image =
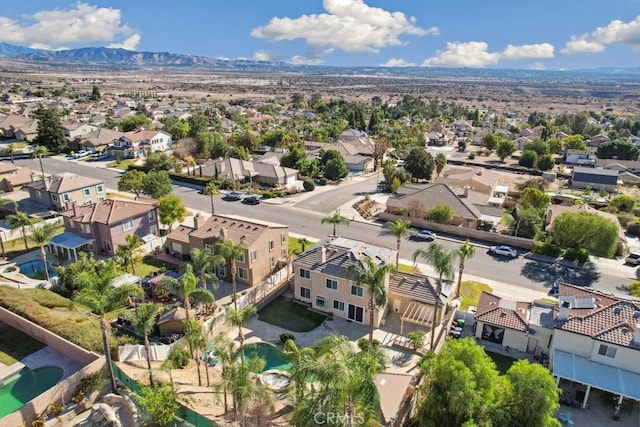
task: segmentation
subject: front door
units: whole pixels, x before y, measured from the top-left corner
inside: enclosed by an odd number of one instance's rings
[[[363,323],[363,316],[364,312],[363,307],[356,306],[352,304],[348,304],[348,314],[347,318],[350,320],[353,320],[360,323]]]
[[[393,302],[393,311],[397,313],[400,311],[401,307],[401,300],[399,299],[394,299]]]
[[[538,341],[536,338],[529,337],[528,340],[527,348],[527,352],[533,352],[535,351],[537,347]]]

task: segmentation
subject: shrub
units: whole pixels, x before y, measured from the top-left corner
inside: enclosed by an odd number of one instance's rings
[[[426,334],[424,331],[420,330],[416,330],[411,332],[407,334],[407,338],[411,343],[415,349],[421,348],[424,345],[425,341]]]
[[[562,251],[560,247],[552,243],[543,243],[534,241],[534,245],[532,249],[532,252],[543,255],[554,257],[559,257]]]
[[[311,179],[306,179],[303,183],[303,188],[307,191],[314,191],[315,189],[315,184],[313,180]]]
[[[319,178],[318,183],[319,185],[323,186],[327,185],[328,181],[328,179],[324,177],[320,177],[322,178]]]
[[[626,229],[629,234],[637,236],[640,235],[640,222],[637,222],[635,221],[628,224]]]
[[[269,199],[277,197],[276,193],[275,193],[271,191],[265,191],[262,195],[264,199]]]
[[[577,249],[573,248],[569,248],[564,251],[563,257],[565,260],[572,261],[577,261],[581,263],[585,263],[585,262],[589,261],[589,253],[587,249],[583,248]]]
[[[394,212],[395,215],[402,216],[407,216],[408,212],[407,213],[407,209],[403,208],[397,208]]]
[[[522,153],[518,163],[521,166],[528,168],[532,168],[536,166],[538,160],[538,156],[536,152],[531,150],[527,150]]]
[[[279,335],[279,339],[282,344],[284,345],[288,340],[295,341],[295,337],[294,334],[287,332]]]
[[[476,155],[476,153],[474,152],[469,152],[468,157],[468,158],[472,160],[475,159]]]
[[[631,213],[623,212],[618,212],[617,217],[619,222],[622,227],[626,227],[637,219],[635,215]]]
[[[189,352],[185,349],[178,347],[173,347],[170,351],[166,359],[169,360],[171,366],[177,369],[181,369],[185,367],[189,363],[190,357]]]
[[[370,347],[369,343],[368,338],[362,338],[357,341],[357,345],[361,351],[368,351]],[[378,348],[380,344],[379,340],[374,339],[373,342],[373,346],[374,348]]]

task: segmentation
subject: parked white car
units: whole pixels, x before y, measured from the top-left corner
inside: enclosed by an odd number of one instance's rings
[[[499,246],[494,246],[490,247],[489,252],[489,253],[493,255],[498,255],[512,258],[516,258],[519,256],[518,255],[517,251],[513,248],[509,246],[503,245]]]
[[[73,155],[73,158],[76,159],[80,158],[85,157],[91,154],[91,152],[86,150],[81,150],[77,152],[76,151]]]

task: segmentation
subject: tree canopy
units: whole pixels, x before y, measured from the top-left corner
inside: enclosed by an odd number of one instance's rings
[[[131,192],[138,196],[144,191],[144,182],[146,175],[145,173],[139,170],[135,169],[129,169],[123,174],[118,182],[118,191],[124,191]]]
[[[173,162],[166,153],[158,152],[153,152],[148,154],[143,168],[147,171],[168,171],[172,170],[174,166]]]
[[[451,221],[454,215],[453,210],[449,205],[444,205],[440,204],[435,206],[427,212],[426,217],[427,220],[430,221],[443,224]]]
[[[60,116],[57,110],[41,106],[33,112],[33,116],[38,119],[37,134],[34,143],[45,147],[52,152],[61,152],[67,145],[67,141],[62,126]]]
[[[619,160],[637,160],[640,155],[640,149],[628,141],[615,140],[617,141],[606,142],[598,146],[596,154],[601,159],[611,159],[615,157]]]
[[[611,219],[604,218],[593,212],[568,212],[559,215],[553,222],[551,229],[553,241],[561,247],[578,249],[585,248],[593,255],[610,258],[615,254],[617,246],[618,227]]]
[[[158,214],[161,223],[170,227],[175,221],[184,222],[184,216],[186,212],[186,208],[181,198],[176,195],[170,194],[159,198],[158,204]]]
[[[171,193],[172,187],[171,179],[166,171],[150,171],[145,177],[143,181],[143,193],[149,196],[149,197],[158,199],[161,197]]]
[[[404,165],[404,169],[411,174],[412,178],[419,180],[421,179],[430,180],[435,167],[435,163],[432,155],[419,146],[411,149]]]
[[[128,132],[133,131],[137,129],[142,128],[150,129],[152,126],[151,120],[148,117],[141,113],[139,113],[132,116],[126,117],[117,122],[117,126],[119,127],[122,132]]]
[[[523,208],[532,207],[538,210],[545,210],[549,204],[551,200],[550,196],[539,189],[529,187],[522,190],[521,192],[519,201]]]
[[[510,156],[515,152],[516,148],[515,144],[512,140],[502,139],[498,144],[496,149],[496,153],[502,162],[506,158]]]

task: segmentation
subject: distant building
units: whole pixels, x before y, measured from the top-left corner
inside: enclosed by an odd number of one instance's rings
[[[599,169],[593,168],[575,167],[571,179],[571,187],[582,189],[589,187],[594,191],[605,190],[608,192],[614,192],[618,184],[618,177],[619,173],[617,170]]]

